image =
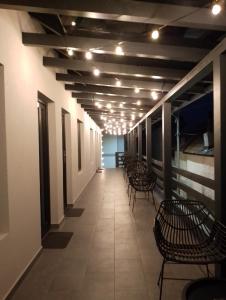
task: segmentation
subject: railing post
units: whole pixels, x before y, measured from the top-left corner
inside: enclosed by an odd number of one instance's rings
[[[132,145],[133,149],[133,156],[136,160],[137,157],[136,146],[136,131],[135,133],[136,128],[135,130],[134,128],[133,133]]]
[[[147,117],[145,121],[146,123],[146,153],[148,169],[150,170],[151,169],[152,161],[152,128],[151,117]]]
[[[142,124],[139,124],[138,127],[138,159],[141,160],[142,160]]]
[[[226,114],[226,56],[221,55],[214,60],[213,65],[214,99],[214,141],[215,173],[215,206],[216,218],[222,222],[222,223],[226,224],[226,200],[225,195],[226,173],[226,126],[225,122]],[[219,276],[226,277],[226,262],[220,266],[216,266],[216,274]]]
[[[162,106],[162,148],[163,154],[162,152],[163,164],[163,175],[164,195],[164,199],[171,199],[171,195],[172,191],[171,186],[172,186],[171,182],[172,178],[171,169],[172,171],[172,164],[171,159],[172,161],[171,152],[172,152],[171,147],[172,140],[171,119],[171,103],[167,102],[165,102]]]

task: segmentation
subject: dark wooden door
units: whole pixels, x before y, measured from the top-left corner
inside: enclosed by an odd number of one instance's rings
[[[67,207],[67,164],[66,147],[66,132],[65,117],[67,113],[63,109],[62,112],[62,151],[63,169],[63,191],[64,209],[68,208]]]
[[[51,218],[50,215],[50,191],[49,168],[49,151],[48,128],[48,115],[47,106],[44,102],[38,101],[38,114],[39,136],[39,151],[40,173],[40,187],[41,221],[41,231],[42,239],[50,229]]]

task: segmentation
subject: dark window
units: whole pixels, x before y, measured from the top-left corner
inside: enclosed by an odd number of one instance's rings
[[[82,125],[83,125],[81,121],[79,120],[77,120],[77,127],[78,143],[78,170],[80,171],[82,168]]]

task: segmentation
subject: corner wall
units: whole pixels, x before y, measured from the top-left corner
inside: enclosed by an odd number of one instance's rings
[[[31,19],[28,14],[14,11],[0,10],[0,62],[4,67],[4,76],[5,98],[0,100],[0,104],[5,103],[5,116],[7,160],[7,171],[9,223],[9,229],[5,235],[1,235],[0,227],[0,299],[4,299],[41,247],[40,203],[39,192],[39,158],[38,135],[37,95],[39,91],[53,101],[48,107],[49,120],[50,164],[51,223],[57,224],[63,219],[63,189],[61,109],[64,108],[69,114],[67,121],[67,128],[68,182],[68,203],[73,203],[95,173],[99,159],[95,158],[100,156],[100,130],[94,122],[65,90],[64,85],[55,80],[55,71],[42,66],[43,55],[51,55],[51,51],[38,48],[25,47],[22,43],[22,31],[39,32],[43,31],[38,24]],[[77,121],[78,117],[84,123],[84,162],[82,172],[78,173],[77,138]],[[90,149],[90,127],[98,134],[93,143],[95,149]],[[0,139],[1,148],[4,141]],[[0,127],[4,125],[0,119]],[[91,150],[96,155],[90,155]]]

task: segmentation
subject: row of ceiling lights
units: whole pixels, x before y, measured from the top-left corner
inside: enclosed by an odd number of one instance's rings
[[[219,15],[223,8],[223,0],[214,0],[212,3],[211,11],[214,16]],[[107,133],[113,134],[117,135],[117,134],[121,135],[122,132],[122,128],[118,128],[107,129],[107,123],[105,123],[106,134]],[[119,56],[123,56],[125,54],[121,45],[122,43],[121,41],[115,48],[115,54]],[[151,37],[153,40],[157,40],[160,36],[160,29],[166,26],[163,26],[159,29],[154,29],[151,33]],[[90,50],[85,52],[85,59],[90,60],[92,60],[93,56],[92,51]],[[155,91],[151,91],[151,96],[153,100],[158,100],[158,93]],[[98,68],[94,68],[93,71],[94,76],[97,77],[100,75],[100,71]],[[74,54],[74,50],[73,48],[69,48],[68,47],[67,52],[69,56],[73,56]],[[117,79],[116,79],[116,86],[120,88],[122,84],[121,80]],[[110,113],[114,113],[114,111],[112,108],[110,103],[108,103],[106,107],[110,109]],[[139,87],[138,87],[134,87],[134,92],[139,95],[140,89]],[[95,104],[98,108],[102,108],[102,105],[99,103],[95,103]],[[137,100],[136,104],[139,106],[141,105],[141,101]],[[71,25],[76,27],[76,22],[72,21]],[[132,114],[131,117],[132,120],[135,120],[135,114]],[[126,134],[126,128],[123,129],[123,134]],[[123,103],[120,103],[119,107],[123,108]],[[139,117],[141,117],[144,115],[140,112]],[[121,112],[121,116],[124,116],[124,112]],[[101,119],[105,119],[105,117],[101,116]],[[130,122],[130,127],[132,127],[132,122]]]
[[[112,114],[115,112],[112,108],[111,102],[110,104],[109,102],[106,106],[107,109],[109,109],[109,112]],[[100,110],[103,106],[101,103],[97,102],[95,102],[95,106],[97,106]],[[134,111],[131,116],[131,118],[135,120],[135,116]],[[140,104],[141,106],[140,100],[138,100],[136,104],[139,106]],[[126,115],[124,114],[126,113],[122,112],[120,114],[122,117]],[[143,113],[139,113],[139,114],[140,119],[143,115]]]
[[[101,116],[101,119],[105,121],[104,126],[105,133],[107,133],[117,135],[126,134],[128,129],[132,127],[133,126],[133,122],[131,121],[127,123],[123,120],[125,119],[120,119],[120,122],[119,122],[114,118],[109,118],[108,120],[106,116]]]

